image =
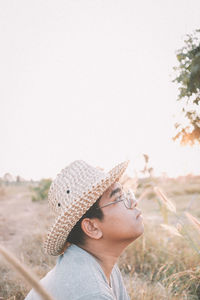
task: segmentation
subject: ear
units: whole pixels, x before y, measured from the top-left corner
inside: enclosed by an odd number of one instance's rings
[[[98,224],[97,219],[84,218],[81,223],[81,227],[84,233],[89,237],[96,240],[100,239],[103,235],[101,229]]]

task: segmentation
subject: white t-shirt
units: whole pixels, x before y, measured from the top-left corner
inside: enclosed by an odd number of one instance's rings
[[[115,264],[112,270],[110,278],[111,286],[109,285],[103,270],[97,260],[90,253],[75,245],[70,245],[68,249],[64,253],[64,254],[58,257],[55,267],[50,271],[47,274],[40,282],[49,293],[53,296],[55,300],[93,300],[91,299],[100,300],[130,300],[123,282],[121,274],[117,264]],[[24,300],[42,300],[42,298],[32,289]]]

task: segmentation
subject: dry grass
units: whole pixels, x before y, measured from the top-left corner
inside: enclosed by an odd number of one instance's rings
[[[43,288],[39,281],[39,280],[32,271],[28,270],[27,267],[22,264],[11,252],[4,248],[5,247],[0,246],[0,253],[4,258],[17,272],[19,274],[25,279],[27,283],[31,285],[31,287],[33,287],[44,300],[53,300],[53,299],[49,293]]]
[[[5,196],[6,192],[5,193],[5,188],[1,186],[0,187],[0,198],[4,196]]]
[[[190,176],[173,179],[164,179],[160,178],[148,179],[142,179],[138,181],[138,187],[136,193],[140,198],[139,205],[143,212],[145,230],[144,234],[126,249],[119,260],[119,265],[124,277],[127,288],[132,300],[143,300],[186,299],[195,300],[200,299],[200,256],[196,250],[200,250],[200,236],[198,230],[193,226],[195,221],[198,227],[200,212],[200,196],[198,192],[200,184],[200,177],[194,177]],[[54,266],[57,258],[44,255],[43,251],[41,247],[44,233],[51,222],[51,216],[46,217],[47,202],[37,203],[31,202],[28,192],[28,187],[19,186],[21,187],[5,187],[2,197],[0,193],[0,200],[6,210],[6,202],[13,201],[12,206],[15,202],[12,198],[18,195],[16,202],[24,208],[24,218],[26,227],[30,227],[31,234],[26,231],[15,231],[13,235],[5,235],[6,239],[0,242],[10,249],[14,249],[15,253],[19,260],[31,269],[34,274],[41,278]],[[7,299],[20,300],[24,298],[30,288],[19,275],[9,267],[1,257],[0,260],[0,298]],[[161,190],[166,200],[170,199],[176,208],[175,214],[173,211],[165,211],[165,221],[162,212],[162,201],[153,188],[157,186]],[[187,211],[193,216],[193,224],[184,213]],[[30,206],[32,214],[32,219],[26,214],[30,213],[29,208]],[[190,239],[186,236],[184,229],[189,235]],[[4,223],[0,223],[0,231],[3,224]],[[22,236],[18,240],[19,232]],[[40,221],[40,227],[36,226]],[[26,200],[28,205],[25,209]]]
[[[130,298],[136,300],[143,299],[147,300],[152,299],[198,299],[195,290],[199,285],[199,280],[197,276],[196,282],[186,287],[186,282],[179,282],[179,286],[172,285],[172,280],[171,276],[183,271],[190,272],[191,269],[199,265],[200,258],[193,248],[189,247],[187,241],[170,233],[163,231],[161,227],[155,228],[155,224],[150,222],[145,222],[145,234],[128,247],[120,258],[119,262],[120,268],[126,276],[127,287],[132,298]],[[195,297],[193,298],[184,298],[186,293],[188,297]],[[142,286],[143,292],[139,291]]]
[[[16,255],[20,262],[26,266],[31,270],[33,275],[35,275],[39,278],[41,278],[55,265],[56,259],[55,257],[46,256],[42,250],[41,246],[43,237],[42,234],[34,234],[30,237],[27,236],[23,238],[20,248],[17,255]],[[0,295],[3,299],[7,299],[14,296],[16,297],[16,300],[20,300],[24,299],[27,293],[30,289],[31,285],[27,284],[24,279],[20,276],[18,272],[14,271],[13,268],[0,258],[0,272],[1,276],[0,283]]]

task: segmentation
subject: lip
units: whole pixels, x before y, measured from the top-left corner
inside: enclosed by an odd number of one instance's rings
[[[141,216],[142,218],[142,213],[141,212],[137,215],[136,219],[137,219]]]

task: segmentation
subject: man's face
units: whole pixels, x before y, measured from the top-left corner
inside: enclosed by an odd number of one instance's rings
[[[103,212],[104,216],[103,220],[101,222],[101,227],[103,234],[105,240],[112,242],[118,242],[116,243],[123,242],[128,243],[133,241],[139,237],[144,231],[144,227],[142,217],[138,215],[142,212],[136,207],[132,209],[127,209],[122,201],[121,201],[102,208],[101,208]],[[118,182],[113,183],[104,193],[101,198],[99,204],[100,207],[110,202],[116,201],[119,197],[123,190],[123,186]]]

